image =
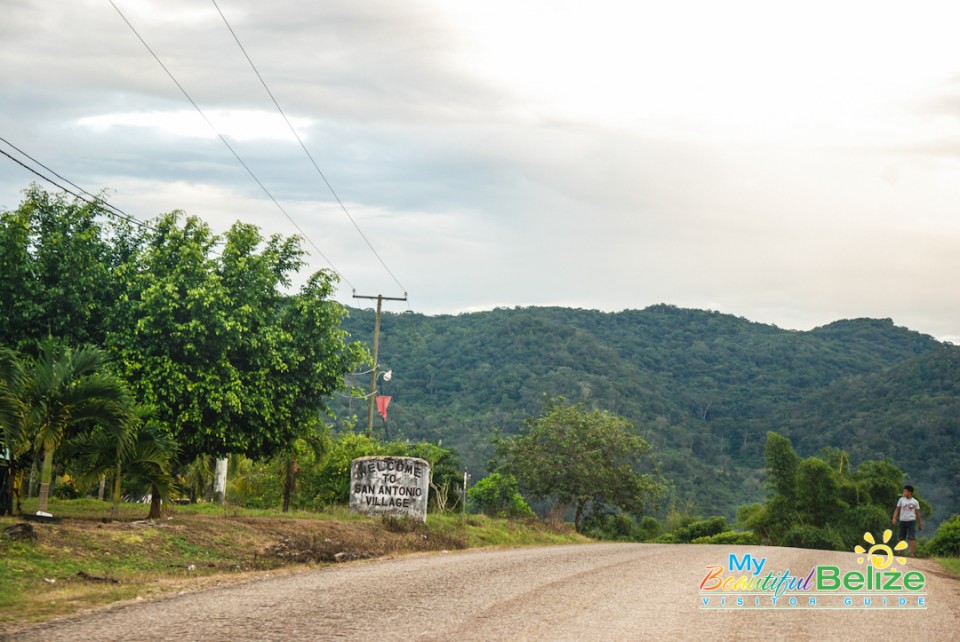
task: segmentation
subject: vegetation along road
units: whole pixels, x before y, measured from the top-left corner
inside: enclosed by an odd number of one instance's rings
[[[638,544],[592,544],[413,556],[335,566],[150,601],[126,603],[75,618],[47,623],[11,634],[15,640],[168,640],[172,639],[269,640],[381,639],[390,640],[772,640],[877,640],[906,631],[911,639],[952,640],[960,629],[960,582],[930,561],[908,559],[902,563],[880,554],[876,566],[862,554],[801,549],[741,546]]]

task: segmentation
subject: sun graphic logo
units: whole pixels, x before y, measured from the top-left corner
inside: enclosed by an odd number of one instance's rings
[[[868,550],[858,544],[853,551],[859,554],[867,554],[857,558],[857,564],[863,564],[867,561],[876,568],[882,570],[892,565],[895,561],[902,565],[906,563],[906,558],[895,554],[907,548],[909,544],[905,541],[899,541],[892,549],[888,544],[892,537],[892,531],[888,529],[883,532],[882,543],[878,544],[870,531],[864,534],[863,539],[872,546]]]

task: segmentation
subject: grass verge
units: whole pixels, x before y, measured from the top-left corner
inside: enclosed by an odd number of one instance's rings
[[[287,513],[205,505],[172,507],[162,520],[146,521],[147,506],[123,503],[116,521],[108,521],[109,503],[85,499],[50,502],[50,512],[63,519],[58,523],[27,522],[17,517],[0,517],[0,635],[35,623],[124,600],[152,598],[166,593],[195,590],[252,577],[260,573],[417,552],[452,550],[472,547],[538,545],[589,541],[566,525],[534,521],[517,522],[480,516],[430,515],[426,524],[403,519],[374,519],[353,515],[339,506],[326,513]],[[30,523],[36,539],[13,540],[2,531],[19,523]],[[34,509],[27,501],[24,512]]]
[[[960,558],[946,558],[938,557],[934,560],[941,565],[949,572],[958,577],[960,577]]]

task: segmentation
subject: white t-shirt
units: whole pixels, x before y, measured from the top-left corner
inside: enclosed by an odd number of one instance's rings
[[[901,497],[898,502],[897,506],[899,507],[899,521],[915,521],[917,517],[917,512],[920,508],[919,502],[914,498],[907,499],[906,497]]]

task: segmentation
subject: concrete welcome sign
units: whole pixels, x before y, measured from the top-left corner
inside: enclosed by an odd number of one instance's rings
[[[354,459],[351,464],[351,481],[350,508],[352,512],[370,515],[383,515],[406,516],[426,522],[430,470],[428,462],[419,458],[374,456]]]

